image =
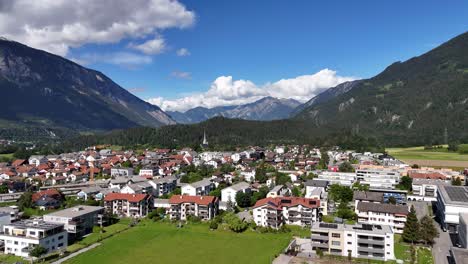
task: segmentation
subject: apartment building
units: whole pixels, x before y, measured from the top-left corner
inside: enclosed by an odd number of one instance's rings
[[[326,171],[319,174],[318,175],[318,179],[323,180],[325,180],[329,182],[329,184],[337,184],[347,186],[351,186],[357,179],[356,173],[332,172],[334,171]]]
[[[225,188],[221,190],[221,201],[223,202],[227,202],[231,201],[235,206],[236,203],[236,196],[238,192],[242,192],[244,193],[251,192],[250,184],[249,184],[245,182],[240,182],[238,183],[233,185]]]
[[[210,191],[214,190],[214,185],[211,178],[206,178],[202,180],[197,182],[184,184],[181,188],[181,193],[184,195],[195,196],[199,196],[208,195]]]
[[[153,196],[157,197],[161,197],[166,194],[168,194],[174,190],[177,186],[177,178],[174,176],[169,176],[167,177],[161,178],[150,181],[148,183],[152,185],[153,189]]]
[[[458,239],[460,246],[461,247],[467,249],[468,249],[468,213],[461,213],[459,216],[459,222],[458,235]]]
[[[383,204],[368,202],[359,202],[355,208],[355,212],[358,218],[358,223],[367,224],[384,225],[388,225],[393,228],[395,233],[402,233],[404,228],[409,211],[406,205]]]
[[[437,191],[436,213],[441,222],[441,225],[444,230],[447,230],[451,233],[458,233],[459,219],[459,215],[462,213],[468,213],[468,186],[451,186],[439,185]]]
[[[378,225],[362,224],[348,225],[342,224],[320,223],[317,222],[312,224],[311,231],[311,238],[312,248],[315,250],[319,248],[326,253],[334,255],[345,256],[349,254],[354,258],[362,258],[385,261],[391,260],[395,260],[394,251],[394,233],[391,227],[387,225]]]
[[[114,193],[110,193],[105,196],[104,200],[105,210],[109,213],[117,215],[121,217],[132,217],[136,218],[145,217],[148,213],[153,203],[151,195],[145,194],[134,194]]]
[[[102,215],[104,212],[104,207],[96,206],[79,205],[74,207],[73,207],[47,214],[43,216],[44,221],[51,223],[64,224],[64,228],[67,232],[69,241],[73,241],[87,234],[91,233],[94,226],[102,221]]]
[[[68,244],[67,241],[67,233],[64,229],[64,224],[50,223],[41,220],[34,219],[30,220],[25,220],[19,221],[9,224],[3,226],[3,233],[0,234],[0,240],[4,240],[4,254],[12,254],[23,257],[28,257],[31,249],[35,246],[40,245],[46,249],[49,253],[66,248]]]
[[[437,190],[439,185],[442,185],[449,186],[451,182],[447,181],[438,179],[436,179],[413,178],[412,183],[412,195],[407,199],[412,200],[431,201],[437,201]]]
[[[170,207],[169,210],[169,216],[171,220],[181,220],[185,221],[190,215],[198,217],[202,220],[209,220],[213,218],[217,215],[219,203],[219,199],[214,196],[201,196],[179,195],[173,195],[169,200]]]
[[[360,169],[356,171],[357,180],[362,184],[368,185],[371,188],[390,189],[394,189],[396,185],[400,182],[400,178],[401,176],[399,171],[386,169],[382,170],[376,169]]]
[[[253,216],[255,223],[259,226],[270,227],[276,229],[285,224],[304,226],[311,226],[312,223],[320,220],[321,216],[320,201],[316,199],[312,199],[295,197],[277,197],[275,198],[265,198],[257,201],[253,209]]]

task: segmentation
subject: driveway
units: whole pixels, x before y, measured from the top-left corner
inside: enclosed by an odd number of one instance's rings
[[[435,223],[437,228],[439,232],[439,237],[435,239],[435,243],[432,249],[432,253],[435,264],[448,264],[447,256],[451,255],[450,254],[449,250],[452,245],[452,241],[448,232],[443,232],[440,227],[439,223]]]
[[[415,208],[418,219],[420,219],[426,215],[430,214],[429,213],[428,210],[428,206],[430,203],[431,202],[417,201],[408,201],[408,205],[413,205]]]
[[[242,211],[238,213],[237,212],[237,216],[241,219],[243,219],[248,222],[249,221],[253,220],[253,218],[249,211]]]

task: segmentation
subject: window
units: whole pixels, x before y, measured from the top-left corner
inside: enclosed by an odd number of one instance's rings
[[[332,245],[335,246],[340,246],[340,241],[332,241]]]
[[[332,233],[332,237],[335,238],[340,238],[340,234],[338,233]]]
[[[34,231],[30,231],[30,235],[36,235],[36,232]]]
[[[58,247],[62,247],[63,245],[63,243],[59,243],[58,246]]]
[[[63,239],[63,235],[62,235],[58,237],[58,241],[59,240]]]
[[[352,237],[352,234],[347,234],[348,237]]]
[[[14,245],[18,245],[18,241],[14,241]]]
[[[347,242],[348,245],[352,245],[352,242]]]

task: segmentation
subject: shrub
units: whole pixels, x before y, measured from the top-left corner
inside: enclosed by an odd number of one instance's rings
[[[212,230],[216,230],[218,227],[218,223],[215,221],[211,221],[209,227],[210,225],[210,229]]]

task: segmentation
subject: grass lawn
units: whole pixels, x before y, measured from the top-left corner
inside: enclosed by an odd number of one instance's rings
[[[407,159],[408,160],[443,160],[464,161],[468,161],[468,154],[460,154],[456,152],[449,152],[445,146],[442,148],[430,150],[424,150],[424,147],[395,148],[387,148],[386,151],[391,155],[399,159],[403,160]]]
[[[5,161],[10,160],[10,161],[14,159],[13,154],[14,153],[10,153],[6,154],[0,154],[0,160],[4,160]]]
[[[210,231],[207,224],[190,224],[179,229],[175,225],[166,223],[156,223],[145,221],[139,225],[103,241],[101,246],[79,255],[65,263],[69,263],[171,263],[271,263],[275,255],[284,250],[290,241],[292,234],[261,234],[249,231],[239,234],[222,230]]]
[[[418,250],[417,255],[417,263],[420,264],[432,264],[434,263],[431,251],[429,249],[420,247]]]
[[[16,256],[12,255],[8,255],[0,254],[0,263],[13,263],[24,262],[24,259],[21,257]]]
[[[410,245],[407,244],[402,242],[401,239],[401,235],[397,234],[395,234],[394,239],[394,251],[396,259],[399,259],[405,261],[409,261],[410,259]]]

